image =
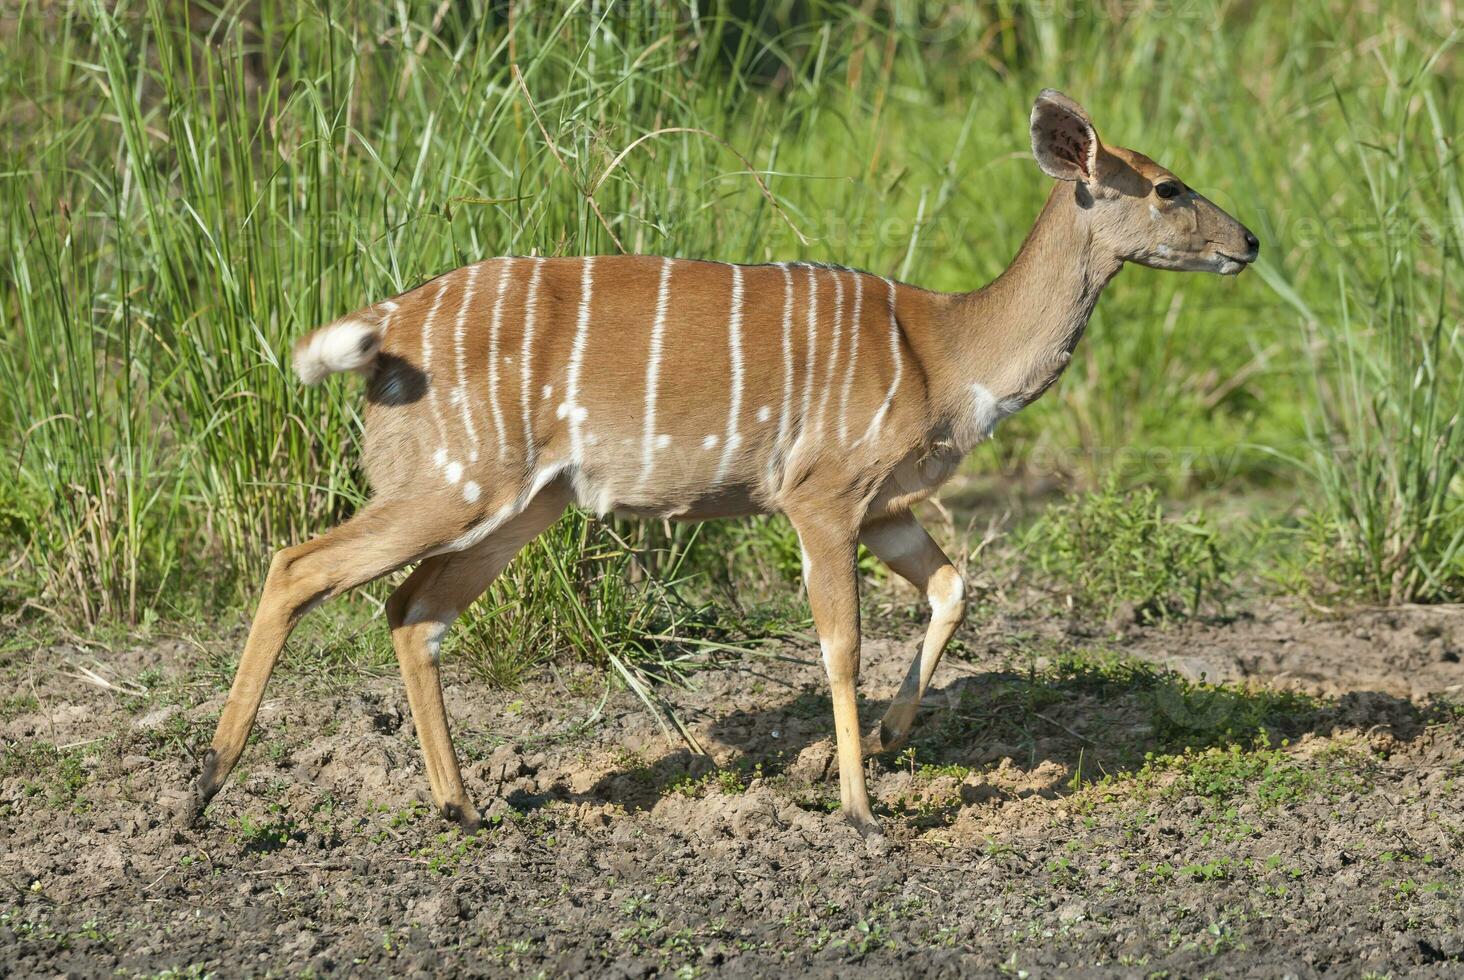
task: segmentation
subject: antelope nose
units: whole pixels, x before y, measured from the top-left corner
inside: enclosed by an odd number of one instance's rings
[[[1250,256],[1253,259],[1258,256],[1260,243],[1257,237],[1250,231],[1246,229],[1244,237],[1249,250]]]

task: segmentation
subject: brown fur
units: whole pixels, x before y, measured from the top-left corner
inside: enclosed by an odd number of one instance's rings
[[[998,280],[972,293],[940,294],[854,271],[804,265],[744,266],[640,256],[492,259],[454,271],[322,329],[296,346],[310,380],[342,364],[369,372],[365,463],[373,501],[351,522],[277,556],[193,802],[198,813],[237,762],[278,652],[300,615],[317,602],[410,563],[421,562],[388,603],[388,617],[436,799],[443,811],[471,827],[477,816],[462,786],[441,700],[436,654],[443,633],[518,551],[574,500],[593,510],[694,519],[783,512],[800,535],[809,598],[832,688],[844,812],[863,832],[877,831],[864,784],[861,754],[902,745],[939,658],[964,611],[961,576],[910,513],[1005,416],[1040,396],[1064,371],[1103,288],[1126,262],[1234,274],[1254,257],[1258,242],[1232,218],[1192,191],[1161,199],[1155,189],[1174,175],[1134,151],[1104,147],[1080,106],[1050,89],[1039,96],[1031,118],[1034,154],[1057,184],[1016,258]],[[932,622],[904,685],[881,724],[861,741],[855,695],[859,661],[859,616],[855,556],[860,541],[931,598]]]

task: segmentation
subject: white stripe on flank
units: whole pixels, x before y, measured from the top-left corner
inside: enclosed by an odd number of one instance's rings
[[[890,331],[890,348],[894,366],[892,379],[885,398],[871,420],[868,428],[859,441],[861,443],[872,438],[878,430],[891,405],[901,379],[902,363],[899,350],[900,336],[895,307],[896,299],[896,286],[890,279],[884,279],[888,289],[888,308]]]
[[[831,332],[831,342],[827,375],[819,405],[817,431],[822,434],[830,398],[834,388],[842,324],[844,292],[844,282],[837,270],[831,270],[835,287],[835,296]]]
[[[731,381],[729,412],[722,453],[713,483],[721,483],[741,442],[738,425],[743,393],[743,358],[741,332],[743,312],[743,267],[732,264],[732,287],[728,329]]]
[[[491,320],[489,340],[488,359],[489,370],[488,385],[490,404],[498,445],[498,456],[500,460],[504,459],[507,449],[505,424],[499,397],[499,363],[498,348],[504,307],[510,275],[516,262],[511,259],[503,259]]]
[[[469,442],[469,462],[476,462],[478,457],[478,436],[472,419],[471,402],[467,395],[467,387],[464,342],[466,319],[479,270],[479,265],[472,265],[466,271],[467,281],[456,318],[454,332],[454,346],[457,374],[457,384],[453,394],[453,401],[458,405]],[[457,479],[449,479],[455,483]]]
[[[571,462],[578,467],[582,461],[582,445],[580,426],[587,413],[579,403],[579,383],[584,354],[587,347],[590,315],[593,292],[593,270],[594,256],[582,259],[581,294],[574,338],[567,373],[567,391],[565,401],[561,407],[568,420]]]
[[[784,366],[783,375],[783,395],[780,412],[777,441],[776,446],[779,454],[786,452],[786,440],[788,435],[792,402],[794,369],[792,339],[793,315],[793,278],[789,268],[785,263],[781,268],[784,281],[784,304],[782,320],[782,345]]]
[[[808,347],[802,407],[798,438],[795,442],[795,446],[802,441],[803,434],[807,431],[812,397],[815,368],[817,335],[817,293],[816,268],[808,266],[809,294],[807,324]]]
[[[853,306],[849,334],[849,360],[841,396],[839,414],[839,437],[841,446],[848,443],[847,418],[848,405],[856,368],[861,322],[862,298],[864,275],[855,271],[853,275],[855,287]]]
[[[532,374],[532,359],[537,299],[542,273],[543,257],[532,257],[532,270],[525,300],[523,333],[521,353],[521,390],[520,395],[525,453],[530,465],[538,458],[534,440],[530,397]]]
[[[670,291],[672,260],[664,257],[660,275],[656,304],[656,310],[651,332],[646,373],[645,407],[643,428],[641,469],[639,483],[643,488],[653,468],[655,441],[656,411],[658,392],[659,372]]]
[[[427,384],[429,407],[439,440],[439,448],[433,458],[439,461],[438,465],[444,465],[447,458],[445,423],[440,409],[436,380],[433,376],[432,361],[433,354],[432,329],[443,298],[447,289],[447,275],[439,279],[441,283],[422,325],[422,370],[427,376]]]

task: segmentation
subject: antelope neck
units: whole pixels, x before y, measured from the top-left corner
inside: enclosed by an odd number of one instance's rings
[[[1091,208],[1080,206],[1076,185],[1059,181],[1014,260],[1000,276],[983,288],[954,296],[949,333],[957,346],[952,360],[966,385],[979,385],[997,402],[1019,407],[1038,398],[1061,374],[1084,330],[1102,290],[1122,266],[1122,260],[1094,243]]]

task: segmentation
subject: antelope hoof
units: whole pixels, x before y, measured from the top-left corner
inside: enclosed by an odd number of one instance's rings
[[[204,756],[202,768],[180,808],[179,814],[182,824],[191,829],[199,824],[209,803],[222,787],[217,775],[217,755],[211,748]]]
[[[845,813],[846,820],[860,835],[866,844],[866,848],[881,854],[887,847],[887,840],[878,821],[871,815],[863,815],[851,813]]]
[[[866,756],[889,753],[903,748],[908,740],[909,732],[894,732],[882,721],[867,734],[862,741],[862,754]]]
[[[475,808],[469,803],[446,803],[441,808],[441,812],[444,818],[457,824],[465,835],[474,835],[480,830],[483,824]]]

